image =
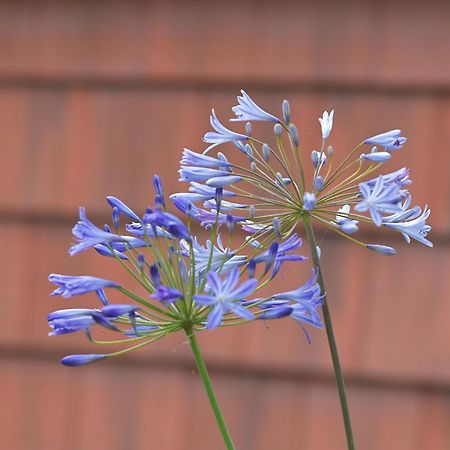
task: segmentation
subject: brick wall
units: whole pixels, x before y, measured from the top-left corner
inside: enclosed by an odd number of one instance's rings
[[[409,139],[404,149],[393,157],[392,169],[406,165],[412,168],[412,192],[418,204],[431,204],[434,248],[404,243],[400,237],[385,233],[369,235],[370,240],[397,246],[398,256],[385,259],[327,235],[321,240],[326,281],[345,370],[357,442],[360,450],[443,450],[449,448],[450,386],[449,286],[450,258],[450,59],[449,3],[444,1],[267,2],[136,1],[22,1],[0,2],[0,226],[2,314],[0,320],[0,437],[5,450],[78,450],[217,449],[222,445],[183,336],[175,336],[125,358],[72,370],[58,365],[59,357],[71,352],[96,351],[79,336],[49,338],[45,315],[56,308],[89,304],[89,299],[51,300],[48,272],[87,273],[120,278],[118,270],[94,255],[67,256],[78,205],[84,205],[99,224],[110,219],[104,196],[114,194],[139,210],[151,201],[151,175],[159,172],[169,193],[177,189],[177,167],[182,146],[201,151],[211,106],[226,118],[240,88],[245,88],[270,110],[278,110],[281,99],[289,97],[305,148],[314,148],[319,136],[317,118],[324,109],[337,109],[332,141],[338,155],[367,136],[398,126]],[[285,320],[270,324],[269,329],[259,323],[200,336],[200,342],[238,449],[259,450],[340,450],[345,448],[337,397],[324,332],[312,331],[313,344],[309,347],[297,325]],[[285,271],[281,284],[299,277],[294,268]],[[310,268],[306,263],[299,274],[306,279]]]

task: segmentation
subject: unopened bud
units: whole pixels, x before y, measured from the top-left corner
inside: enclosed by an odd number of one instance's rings
[[[281,124],[278,123],[274,125],[274,132],[277,137],[281,137],[283,128],[281,125]]]
[[[289,133],[293,144],[295,148],[299,147],[299,138],[298,131],[295,125],[291,123],[289,126]]]
[[[265,162],[269,162],[270,154],[270,148],[265,142],[262,146],[262,152],[263,158]]]
[[[291,115],[290,105],[288,101],[287,100],[283,100],[282,106],[283,118],[286,125],[288,125],[290,121]]]

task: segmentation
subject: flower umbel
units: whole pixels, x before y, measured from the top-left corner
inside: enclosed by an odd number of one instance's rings
[[[357,224],[370,223],[401,232],[407,238],[411,237],[428,246],[431,242],[424,238],[431,228],[425,222],[429,215],[428,209],[419,217],[411,216],[407,222],[400,220],[403,216],[395,215],[402,211],[402,201],[410,195],[405,186],[411,183],[408,169],[402,169],[373,178],[373,174],[392,158],[391,151],[402,148],[407,139],[396,129],[365,139],[338,163],[334,163],[334,149],[330,146],[324,148],[333,126],[334,110],[329,113],[325,111],[319,119],[322,137],[321,149],[311,151],[313,174],[312,180],[307,182],[305,175],[304,158],[299,131],[291,119],[291,108],[287,100],[281,105],[283,121],[256,104],[243,90],[238,99],[239,105],[232,109],[237,117],[229,120],[265,121],[274,126],[274,143],[257,138],[247,125],[245,134],[225,128],[214,113],[211,119],[213,126],[221,134],[212,141],[210,132],[205,135],[205,140],[214,144],[205,151],[209,151],[214,147],[232,142],[235,146],[229,149],[229,157],[214,158],[210,153],[203,165],[212,160],[219,166],[219,160],[226,161],[226,167],[214,168],[218,173],[201,172],[201,176],[182,176],[182,180],[190,183],[189,191],[198,194],[178,193],[172,198],[188,200],[195,217],[206,226],[211,225],[213,215],[218,214],[220,223],[225,223],[225,217],[217,206],[210,201],[204,204],[210,211],[198,209],[194,204],[205,199],[205,188],[227,186],[227,195],[234,195],[239,208],[238,215],[230,209],[229,216],[244,224],[243,229],[247,230],[252,223],[259,228],[254,238],[263,241],[266,246],[275,238],[272,222],[276,217],[283,238],[287,237],[306,216],[323,224],[335,232],[368,249],[377,244],[367,244],[347,235],[358,232]],[[198,161],[206,155],[189,153],[189,158],[183,156],[181,173],[199,172]],[[366,143],[373,146],[370,152],[358,154],[358,150]],[[242,163],[242,157],[235,147],[247,156],[248,162]]]
[[[141,217],[116,197],[108,197],[107,201],[113,209],[114,233],[107,225],[103,231],[87,219],[84,208],[80,208],[80,221],[73,229],[74,238],[79,242],[71,249],[71,254],[93,247],[100,254],[116,260],[147,295],[143,295],[114,281],[91,276],[50,275],[48,280],[57,286],[51,295],[67,298],[95,292],[103,305],[94,308],[57,310],[47,317],[52,336],[82,331],[92,343],[98,342],[94,337],[96,330],[102,328],[121,337],[110,342],[127,345],[125,349],[106,354],[92,355],[72,355],[62,359],[63,365],[76,366],[119,355],[155,341],[171,333],[183,330],[189,333],[225,326],[241,324],[261,317],[269,319],[291,315],[298,320],[298,305],[269,313],[268,309],[273,309],[273,296],[254,300],[248,298],[271,280],[286,262],[302,261],[306,258],[295,253],[301,245],[301,240],[295,235],[268,246],[255,240],[246,255],[242,253],[246,243],[237,251],[223,245],[219,231],[221,225],[226,223],[230,230],[238,219],[227,212],[247,206],[222,200],[224,196],[229,197],[231,193],[223,189],[194,184],[195,195],[200,195],[212,212],[196,207],[187,197],[171,197],[175,204],[187,217],[187,222],[167,211],[160,179],[155,179],[156,196],[155,207],[148,208]],[[228,167],[224,159],[194,154],[185,150],[183,162],[193,162],[202,170],[220,170]],[[209,226],[210,238],[203,246],[192,233],[190,221],[194,218]],[[125,304],[111,304],[105,294],[106,288],[117,291],[128,298]],[[120,223],[120,217],[133,221],[124,224],[124,231]],[[218,213],[221,207],[227,214]],[[223,170],[223,176],[227,176],[228,170]],[[305,299],[304,310],[309,308]],[[305,317],[303,322],[311,322]],[[220,169],[208,167],[214,165]]]

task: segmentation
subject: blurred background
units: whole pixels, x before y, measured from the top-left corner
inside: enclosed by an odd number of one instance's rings
[[[318,230],[326,281],[347,384],[358,450],[446,450],[450,448],[450,341],[449,329],[450,219],[450,5],[447,0],[414,1],[238,1],[26,1],[0,1],[0,240],[1,244],[0,437],[4,450],[209,450],[223,447],[185,339],[177,335],[123,358],[74,369],[59,366],[59,358],[70,353],[100,351],[81,336],[48,337],[46,315],[54,309],[95,304],[94,298],[49,299],[48,273],[89,274],[122,280],[118,268],[94,254],[67,255],[78,206],[85,205],[90,218],[100,225],[110,220],[110,210],[103,197],[114,194],[139,211],[154,201],[150,177],[160,173],[167,193],[179,190],[177,169],[182,147],[203,151],[202,135],[209,130],[209,108],[214,107],[222,119],[228,118],[242,87],[265,109],[279,115],[281,100],[289,98],[304,147],[308,152],[319,145],[320,130],[317,118],[326,110],[335,109],[335,125],[330,140],[339,158],[364,138],[397,127],[410,139],[403,150],[395,154],[386,170],[411,167],[414,202],[431,205],[434,250],[414,242],[408,246],[398,234],[371,229],[364,240],[396,246],[399,254],[391,259],[366,251]],[[264,324],[258,323],[199,336],[223,412],[239,450],[340,450],[346,447],[325,332],[312,330],[312,346],[307,343],[299,327],[288,319]],[[277,283],[308,279],[309,263],[287,267]]]

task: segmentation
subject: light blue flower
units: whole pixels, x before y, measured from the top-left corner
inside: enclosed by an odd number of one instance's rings
[[[234,132],[225,127],[218,119],[213,108],[210,118],[210,122],[215,132],[207,132],[204,136],[203,140],[208,143],[212,144],[206,149],[204,153],[206,153],[210,150],[218,145],[229,142],[247,141],[250,138],[246,135]]]
[[[393,248],[388,246],[375,244],[368,244],[365,246],[369,249],[386,256],[393,256],[396,254],[396,250]]]
[[[195,259],[195,269],[196,273],[203,273],[209,266],[209,270],[216,272],[220,270],[222,274],[227,272],[234,268],[243,266],[246,263],[247,257],[243,255],[237,255],[228,248],[224,248],[220,235],[217,238],[217,246],[213,245],[209,239],[206,243],[206,246],[202,246],[197,240],[196,238],[192,240],[194,259]],[[189,257],[190,250],[187,242],[182,240],[180,244],[181,251],[184,256]]]
[[[386,162],[387,161],[391,158],[391,154],[388,152],[372,152],[370,153],[361,155],[361,159],[362,159],[378,163]]]
[[[329,113],[326,111],[323,112],[323,116],[322,117],[318,119],[320,123],[321,126],[322,136],[323,139],[328,139],[330,133],[332,129],[333,124],[334,110],[333,110]]]
[[[316,327],[321,328],[323,327],[320,317],[317,311],[323,302],[323,298],[320,287],[317,281],[318,277],[318,270],[313,270],[312,276],[305,284],[294,290],[274,295],[266,302],[261,305],[264,307],[274,308],[281,307],[291,307],[292,309],[290,316],[294,319],[300,322],[306,322]]]
[[[383,179],[385,186],[395,182],[397,184],[401,187],[403,187],[412,183],[409,177],[409,169],[404,167],[393,172],[383,175]],[[365,182],[369,187],[373,188],[377,182],[378,177]]]
[[[118,241],[126,242],[131,239],[135,239],[125,236],[121,236],[102,230],[87,219],[85,209],[84,207],[79,207],[79,215],[80,219],[72,230],[73,235],[77,243],[71,246],[68,253],[72,256],[78,253],[94,246],[98,244],[102,244],[106,245]]]
[[[265,111],[255,103],[245,91],[241,89],[242,96],[238,96],[237,99],[239,104],[231,109],[236,116],[236,118],[229,119],[232,121],[262,121],[281,122],[278,118],[271,114]]]
[[[113,281],[90,276],[73,276],[57,274],[50,274],[48,278],[50,282],[51,282],[59,287],[52,292],[51,296],[61,295],[62,297],[67,298],[77,295],[81,295],[90,292],[110,287],[114,288],[119,287],[119,284]]]
[[[355,220],[349,219],[350,209],[350,204],[346,204],[340,208],[336,217],[336,223],[342,231],[348,234],[352,234],[359,230],[357,226],[359,222]]]
[[[373,221],[377,226],[381,226],[382,222],[382,213],[387,212],[395,213],[401,210],[401,206],[400,203],[406,194],[405,192],[400,190],[398,184],[394,182],[386,184],[383,176],[380,175],[372,189],[367,183],[360,183],[359,185],[360,191],[364,199],[355,206],[355,210],[360,212],[369,211]]]
[[[179,181],[185,181],[189,182],[194,181],[196,182],[201,181],[205,181],[215,177],[225,177],[229,175],[229,172],[225,170],[221,170],[205,167],[184,166],[179,169],[180,177]]]
[[[403,145],[407,140],[406,138],[401,136],[401,130],[395,129],[369,138],[364,141],[365,144],[375,145],[379,145],[383,147],[387,150],[396,150],[401,149]]]
[[[314,193],[306,192],[305,193],[303,197],[303,208],[308,211],[312,210],[315,208],[317,201],[316,195]]]
[[[238,176],[229,175],[225,176],[220,176],[211,178],[206,181],[206,184],[211,187],[217,188],[220,187],[228,186],[232,184],[236,183],[242,180],[242,177]]]
[[[410,237],[430,247],[434,245],[426,237],[431,230],[431,226],[427,225],[426,222],[431,212],[426,205],[423,211],[417,206],[411,209],[408,209],[410,202],[410,197],[408,197],[401,211],[395,214],[383,218],[383,225],[394,230],[399,231],[407,242],[410,243]]]
[[[210,156],[195,152],[184,147],[183,151],[182,158],[180,162],[183,165],[188,165],[200,167],[219,168],[223,170],[224,168],[228,168],[232,165],[230,163],[221,159],[215,158]]]
[[[258,284],[257,280],[253,278],[245,281],[239,286],[237,286],[239,279],[239,269],[235,268],[222,278],[213,271],[207,272],[207,280],[210,291],[210,294],[198,294],[193,297],[198,304],[212,307],[208,315],[206,326],[209,330],[216,328],[222,323],[224,314],[232,312],[245,320],[251,320],[255,317],[248,309],[241,305],[245,298],[253,293]]]

